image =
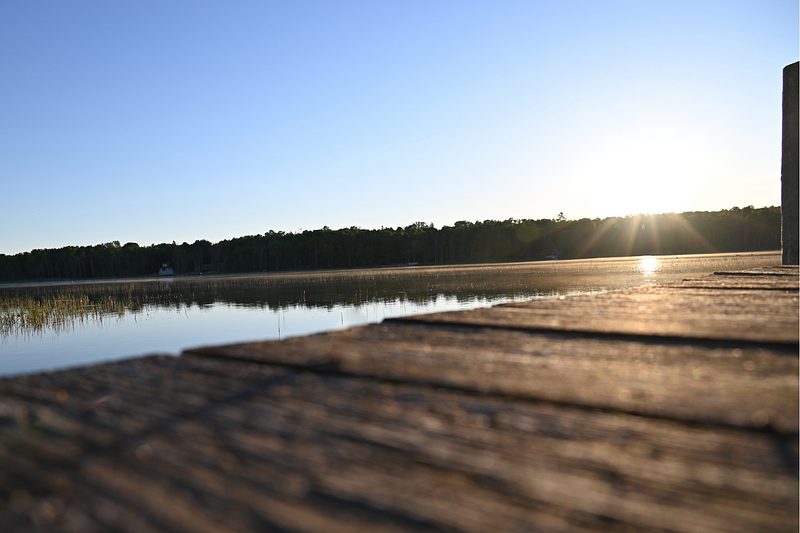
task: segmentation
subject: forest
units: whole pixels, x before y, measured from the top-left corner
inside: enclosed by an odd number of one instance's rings
[[[502,221],[489,220],[474,222],[462,221],[437,229],[431,224],[417,222],[406,227],[371,229],[353,227],[334,230],[327,227],[295,233],[280,231],[234,238],[214,243],[200,239],[192,243],[166,243],[144,246],[131,242],[122,245],[117,241],[91,246],[69,246],[57,249],[39,249],[14,255],[0,254],[0,282],[97,279],[156,275],[163,264],[168,263],[175,275],[220,272],[233,273],[356,268],[388,266],[481,263],[659,254],[678,254],[780,250],[781,213],[779,207],[756,208],[749,206],[712,212],[691,212],[590,219],[569,220],[561,214],[555,219],[510,219]]]

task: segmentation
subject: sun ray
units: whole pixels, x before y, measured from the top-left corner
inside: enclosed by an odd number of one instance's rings
[[[638,214],[633,216],[632,220],[628,226],[625,238],[626,239],[624,244],[623,255],[627,256],[631,255],[641,225],[642,215]]]
[[[681,229],[685,231],[693,241],[708,253],[713,253],[717,251],[715,247],[704,237],[681,215],[676,214],[675,217],[676,222],[680,225]]]
[[[607,232],[615,226],[619,219],[615,218],[611,218],[604,220],[602,225],[594,231],[589,240],[580,246],[578,252],[579,256],[581,257],[585,256],[587,252],[589,252],[594,245],[598,243]]]
[[[647,217],[645,227],[651,237],[651,241],[656,249],[650,250],[655,253],[663,253],[661,238],[658,226],[659,224],[659,219],[655,216],[652,215]]]

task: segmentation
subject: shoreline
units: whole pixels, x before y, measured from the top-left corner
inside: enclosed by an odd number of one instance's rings
[[[599,257],[591,258],[502,262],[498,263],[477,263],[371,267],[347,269],[283,271],[199,274],[189,274],[162,276],[155,274],[147,276],[135,277],[68,280],[49,280],[0,283],[0,289],[48,286],[159,282],[183,280],[208,280],[259,277],[267,277],[291,279],[318,278],[334,275],[341,277],[359,273],[363,275],[373,273],[419,273],[446,269],[472,271],[489,268],[516,267],[527,265],[561,265],[570,266],[585,263],[600,263],[604,262],[615,263],[647,257],[666,258],[706,258],[726,256],[736,257],[776,255],[780,260],[781,250],[771,251],[733,252],[723,252],[696,254],[677,254]]]

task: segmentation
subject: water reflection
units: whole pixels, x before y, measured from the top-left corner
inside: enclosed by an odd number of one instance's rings
[[[176,353],[190,346],[261,339],[276,339],[380,321],[392,317],[478,307],[513,301],[581,293],[593,293],[653,283],[667,282],[724,269],[742,269],[781,263],[779,253],[736,255],[668,256],[445,267],[428,267],[210,277],[181,277],[130,281],[24,285],[0,287],[0,375],[94,362],[156,351]]]
[[[639,269],[647,280],[650,280],[655,274],[659,268],[659,259],[654,256],[645,256],[640,259]]]

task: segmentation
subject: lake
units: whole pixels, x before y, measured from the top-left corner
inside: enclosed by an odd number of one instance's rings
[[[0,285],[0,376],[36,372],[157,353],[179,354],[183,349],[205,345],[284,338],[378,322],[386,318],[494,305],[508,302],[584,293],[595,293],[700,276],[722,270],[736,270],[781,264],[780,251],[760,253],[630,257],[480,265],[390,268],[358,270],[134,279],[126,280]]]

